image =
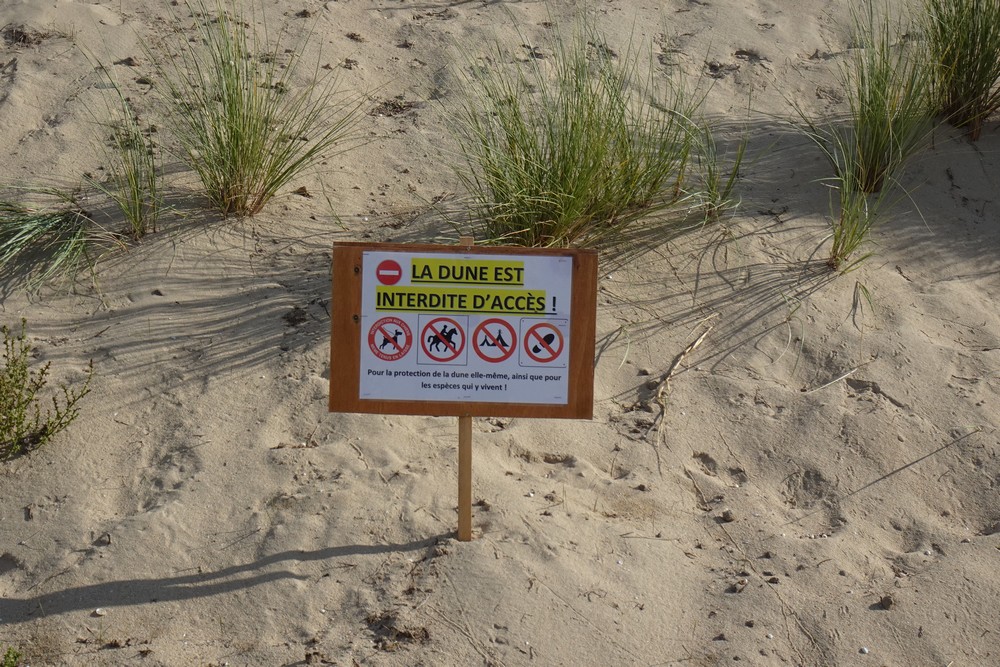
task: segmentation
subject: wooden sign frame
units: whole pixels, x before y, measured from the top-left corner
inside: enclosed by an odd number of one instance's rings
[[[579,249],[546,249],[507,247],[344,242],[335,244],[333,250],[329,411],[413,415],[491,416],[545,418],[591,419],[593,415],[593,391],[597,271],[598,259],[596,251]],[[571,257],[573,261],[568,370],[568,395],[566,404],[361,399],[360,394],[362,323],[362,264],[364,252],[393,252],[474,255],[536,256]]]

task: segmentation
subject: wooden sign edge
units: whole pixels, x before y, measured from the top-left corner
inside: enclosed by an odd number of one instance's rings
[[[596,335],[596,294],[598,255],[594,249],[529,248],[508,246],[460,246],[425,244],[338,242],[333,245],[331,284],[331,319],[329,412],[440,416],[479,416],[578,419],[593,419],[593,384]],[[480,402],[362,399],[358,396],[360,384],[360,359],[361,265],[362,253],[370,251],[448,253],[453,254],[569,256],[573,258],[570,358],[568,369],[569,396],[566,405]]]

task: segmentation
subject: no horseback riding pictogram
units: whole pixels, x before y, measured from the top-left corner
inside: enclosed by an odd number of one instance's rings
[[[429,360],[433,362],[446,363],[456,360],[465,348],[465,333],[463,328],[453,319],[446,317],[437,317],[426,324],[421,331],[421,346],[423,352]]]
[[[480,359],[492,363],[497,363],[505,361],[511,357],[516,347],[517,335],[513,327],[508,321],[497,318],[491,318],[481,322],[476,328],[473,335],[473,348]]]
[[[549,322],[541,322],[530,327],[524,336],[523,345],[524,352],[530,360],[539,364],[549,364],[556,361],[562,353],[564,345],[564,337],[561,331],[553,324]]]
[[[369,350],[378,358],[384,361],[395,361],[406,355],[412,344],[412,333],[405,321],[395,317],[384,317],[375,322],[370,329],[368,337]]]

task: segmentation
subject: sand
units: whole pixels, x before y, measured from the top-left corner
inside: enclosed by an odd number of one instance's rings
[[[737,213],[601,269],[593,421],[484,418],[474,420],[474,541],[455,540],[457,419],[328,413],[331,244],[347,240],[455,243],[457,236],[429,204],[461,200],[452,125],[463,94],[456,71],[495,41],[551,49],[551,27],[580,11],[564,3],[267,0],[262,11],[270,31],[312,35],[307,55],[329,65],[347,91],[364,96],[360,131],[368,143],[299,178],[254,219],[225,221],[204,209],[179,161],[166,159],[174,214],[142,244],[99,263],[97,277],[31,294],[9,274],[2,283],[2,323],[25,318],[40,361],[51,361],[54,382],[78,380],[92,358],[96,374],[78,420],[43,449],[0,465],[0,647],[15,646],[35,665],[999,665],[1000,599],[1000,310],[997,125],[990,122],[976,145],[944,127],[904,176],[911,195],[874,234],[873,257],[847,276],[832,274],[821,261],[829,229],[828,168],[820,153],[790,127],[791,102],[819,115],[845,111],[835,74],[850,42],[847,2],[606,0],[593,5],[609,46],[623,53],[630,37],[707,85],[706,112],[717,118],[729,147],[745,122],[751,138]],[[93,113],[102,98],[93,62],[137,61],[112,67],[139,109],[157,113],[141,43],[159,44],[191,33],[182,7],[136,1],[11,0],[0,6],[0,25],[24,27],[0,43],[0,144],[6,147],[2,181],[74,183],[100,166]],[[662,418],[652,387],[684,349],[701,339],[675,370]]]

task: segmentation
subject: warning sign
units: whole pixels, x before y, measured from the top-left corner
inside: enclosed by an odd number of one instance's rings
[[[569,326],[573,296],[573,258],[568,256],[405,252],[372,250],[361,254],[361,320],[380,324],[371,330],[369,344],[361,346],[360,396],[379,396],[389,400],[548,404],[565,405],[569,399],[568,351],[571,344]],[[416,337],[416,354],[407,355],[411,329]],[[392,341],[396,330],[401,331],[399,348]],[[390,329],[388,322],[408,324]]]
[[[409,326],[401,319],[394,317],[388,317],[380,319],[373,324],[368,334],[368,344],[371,351],[375,356],[383,361],[395,361],[405,356],[412,344],[412,335]]]
[[[520,416],[588,416],[592,411],[592,386],[597,253],[576,250],[424,246],[397,244],[337,243],[334,248],[334,334],[331,369],[331,407],[405,414],[480,414]]]
[[[477,326],[473,336],[473,348],[480,359],[490,363],[497,363],[504,362],[512,356],[516,348],[517,338],[514,328],[507,320],[498,318],[491,318],[483,321]]]
[[[459,359],[465,347],[465,332],[462,326],[452,318],[444,317],[436,317],[422,326],[421,341],[422,350],[425,357],[422,361],[432,363],[448,363]]]

